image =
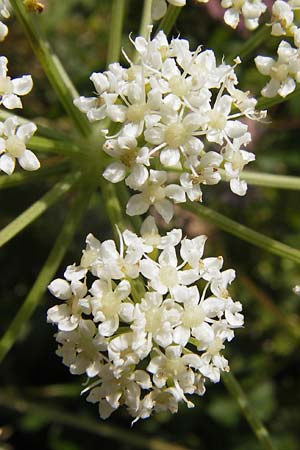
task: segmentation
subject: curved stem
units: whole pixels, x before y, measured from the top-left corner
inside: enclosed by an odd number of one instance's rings
[[[28,141],[27,146],[30,150],[38,152],[56,153],[61,154],[67,156],[72,156],[81,154],[83,155],[87,153],[86,151],[87,147],[82,148],[77,144],[71,141],[58,140],[46,138],[38,136],[34,136]]]
[[[275,175],[271,174],[246,171],[242,171],[240,178],[246,180],[248,184],[259,186],[274,188],[294,190],[300,190],[300,177],[292,176]]]
[[[61,262],[76,231],[78,225],[84,213],[88,206],[90,198],[94,188],[90,186],[85,188],[81,186],[75,198],[74,204],[72,206],[66,217],[62,228],[43,267],[20,309],[19,309],[12,322],[0,341],[0,363],[12,347],[22,332],[24,326],[30,318],[34,311],[38,305],[39,301],[49,282],[57,270]]]
[[[4,175],[6,176],[0,176],[0,189],[5,189],[10,188],[44,179],[49,176],[53,175],[57,175],[65,172],[70,165],[65,161],[52,164],[52,160],[48,167],[45,167],[45,163],[43,168],[33,172],[17,172],[10,176]]]
[[[124,17],[125,7],[125,0],[113,0],[112,8],[111,13],[111,20],[109,36],[109,41],[107,57],[107,65],[112,62],[116,62],[119,61],[120,53],[122,38],[122,33]]]
[[[148,26],[152,24],[151,14],[152,2],[154,0],[144,0],[142,15],[141,19],[139,32],[139,36],[142,36],[146,38],[148,33]]]
[[[300,264],[300,251],[280,242],[270,238],[247,227],[230,219],[223,215],[213,210],[198,204],[198,205],[187,203],[184,207],[198,216],[203,216],[220,228],[241,239],[259,247],[271,253],[290,260],[299,264]]]
[[[43,405],[41,401],[37,402],[28,401],[23,398],[5,394],[2,389],[0,396],[0,405],[11,410],[24,414],[28,412],[35,414],[44,418],[48,423],[56,423],[77,429],[121,443],[122,445],[126,444],[131,448],[138,448],[148,450],[188,450],[187,448],[173,442],[168,442],[158,438],[146,437],[134,431],[126,430],[116,426],[103,423],[103,421],[97,421],[83,415],[74,415],[74,412],[68,412],[52,407],[47,404]]]
[[[261,25],[259,29],[240,45],[238,49],[235,53],[230,55],[228,59],[233,60],[238,56],[243,60],[244,60],[258,47],[270,36],[270,27],[269,27],[265,25]]]
[[[50,207],[61,199],[78,181],[80,177],[80,173],[76,172],[66,176],[64,180],[57,183],[53,188],[21,214],[0,231],[0,248],[6,243],[13,238],[31,223],[39,217]]]
[[[167,12],[161,21],[156,31],[156,33],[157,33],[162,30],[163,30],[166,35],[169,35],[181,11],[182,7],[172,6],[174,5],[169,5],[168,8]]]
[[[222,379],[227,389],[232,396],[238,404],[245,418],[249,424],[261,445],[261,448],[265,450],[275,450],[268,431],[263,424],[248,401],[247,397],[241,386],[232,373],[222,373]]]
[[[37,27],[37,24],[32,21],[25,9],[21,0],[11,0],[10,3],[14,11],[17,18],[23,27],[25,33],[38,59],[42,66],[45,73],[56,92],[63,106],[81,135],[86,136],[90,135],[91,126],[84,114],[77,109],[73,103],[73,99],[79,95],[76,90],[57,56],[55,55]]]
[[[293,93],[290,94],[286,97],[282,97],[278,95],[274,97],[270,98],[262,97],[259,98],[256,107],[258,109],[267,109],[275,105],[289,100],[292,98],[297,96],[300,92],[300,86],[298,86]]]

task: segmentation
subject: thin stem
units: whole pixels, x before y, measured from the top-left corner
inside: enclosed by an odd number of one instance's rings
[[[0,176],[0,190],[3,190],[9,188],[15,187],[40,180],[52,175],[57,175],[65,172],[70,165],[65,161],[59,161],[59,163],[51,164],[47,167],[45,167],[45,163],[43,168],[33,172],[19,172],[14,174],[10,176],[4,175],[6,176]]]
[[[290,94],[286,97],[282,97],[278,95],[274,97],[270,98],[262,97],[259,98],[256,106],[258,110],[259,109],[268,109],[272,106],[276,105],[289,100],[294,97],[298,96],[300,92],[300,86],[298,86],[293,93]]]
[[[55,153],[61,154],[67,156],[72,156],[82,154],[87,154],[87,147],[82,148],[77,144],[71,141],[57,140],[36,136],[34,136],[28,141],[27,146],[30,150],[38,152]]]
[[[252,408],[249,403],[246,395],[241,386],[232,373],[222,373],[222,379],[227,389],[231,395],[236,401],[240,408],[242,413],[252,429],[258,440],[261,445],[261,448],[265,450],[276,450],[272,442],[268,431],[263,424]]]
[[[120,443],[129,445],[131,447],[149,450],[188,450],[187,448],[175,443],[167,442],[163,440],[144,436],[134,431],[125,430],[118,426],[101,423],[100,421],[93,420],[83,415],[76,415],[72,412],[66,412],[48,405],[43,406],[40,401],[39,403],[30,402],[22,398],[10,395],[3,394],[3,389],[0,398],[0,404],[6,408],[16,411],[22,414],[29,412],[36,414],[44,418],[47,422],[60,424],[77,429],[103,437],[107,438]]]
[[[56,92],[58,97],[66,111],[68,113],[77,129],[80,134],[87,137],[90,133],[91,127],[86,117],[77,109],[73,103],[73,99],[78,96],[78,94],[57,56],[55,55],[37,27],[37,23],[33,23],[31,18],[26,11],[21,0],[11,0],[10,3],[14,10],[16,16],[23,27],[25,33],[38,59],[42,66],[45,73]]]
[[[101,177],[100,182],[101,191],[101,195],[103,200],[107,215],[111,225],[114,236],[117,242],[119,241],[119,236],[117,231],[116,226],[117,225],[120,231],[124,231],[125,227],[124,219],[122,209],[117,196],[116,187],[112,183],[108,182]]]
[[[166,35],[169,35],[181,11],[182,7],[172,6],[174,5],[169,5],[168,8],[167,12],[161,21],[156,31],[156,33],[157,33],[162,30],[163,30]]]
[[[270,238],[247,227],[213,210],[198,204],[197,205],[188,203],[184,207],[198,216],[203,216],[223,230],[237,237],[261,248],[271,253],[290,260],[299,264],[300,264],[300,251],[280,242]]]
[[[299,340],[300,336],[300,322],[296,316],[294,318],[291,314],[286,314],[275,304],[270,296],[260,287],[253,281],[253,279],[246,274],[239,271],[239,280],[251,294],[251,297],[257,300],[275,319],[279,323],[284,326],[286,330],[290,335]]]
[[[243,61],[270,36],[270,27],[266,26],[267,25],[262,25],[256,32],[251,35],[251,37],[246,40],[240,45],[238,49],[235,53],[230,55],[228,59],[233,61],[238,55]]]
[[[142,36],[146,38],[148,33],[148,26],[152,24],[151,14],[152,2],[154,0],[144,0],[143,7],[142,15],[141,19],[139,32],[139,36]]]
[[[124,17],[125,7],[125,0],[113,0],[112,8],[111,13],[111,20],[109,36],[109,41],[107,57],[107,65],[112,62],[116,62],[119,61],[122,39],[122,33]]]
[[[264,173],[246,171],[242,171],[240,178],[246,180],[248,184],[273,188],[287,189],[292,190],[300,190],[300,177],[290,176],[276,175]]]
[[[23,304],[15,316],[12,322],[0,341],[0,362],[2,361],[23,331],[23,328],[37,307],[41,297],[45,290],[49,282],[57,270],[64,256],[75,233],[81,219],[88,206],[90,198],[94,188],[80,186],[73,205],[67,215],[64,224],[44,265]]]
[[[21,214],[0,231],[0,248],[6,243],[13,238],[25,228],[39,217],[49,208],[63,197],[74,185],[79,180],[80,174],[78,172],[67,175],[63,181],[59,181],[53,188]]]

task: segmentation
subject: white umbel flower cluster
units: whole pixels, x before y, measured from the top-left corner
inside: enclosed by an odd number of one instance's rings
[[[224,171],[234,194],[245,195],[247,188],[245,181],[240,181],[240,174],[246,164],[255,159],[254,154],[244,150],[251,140],[247,125],[238,119],[245,117],[256,120],[265,116],[265,112],[255,112],[256,100],[236,87],[238,81],[233,67],[224,63],[217,65],[215,56],[212,50],[201,51],[199,47],[195,52],[189,51],[189,44],[187,40],[177,38],[168,43],[165,35],[161,30],[153,40],[137,37],[133,43],[138,55],[138,64],[130,63],[130,67],[126,69],[117,63],[111,64],[105,73],[93,73],[90,78],[98,95],[90,98],[82,97],[76,98],[75,103],[81,111],[85,112],[91,122],[108,118],[116,125],[118,131],[112,136],[108,136],[108,130],[103,130],[107,138],[102,149],[115,160],[104,171],[104,178],[114,183],[124,180],[131,189],[139,192],[131,197],[127,206],[127,213],[131,216],[145,213],[151,204],[153,205],[168,223],[173,215],[172,202],[177,203],[185,202],[187,198],[193,201],[202,201],[201,184],[213,185],[219,182]],[[168,173],[175,169],[178,176]]]
[[[203,395],[206,378],[217,383],[220,378],[220,372],[229,370],[228,362],[222,354],[226,341],[232,341],[235,329],[243,326],[242,305],[231,298],[227,288],[236,277],[233,269],[222,271],[223,261],[222,257],[203,258],[206,236],[199,236],[193,239],[182,238],[182,230],[174,229],[164,236],[159,235],[153,218],[149,216],[141,227],[141,237],[127,230],[120,234],[120,250],[111,239],[100,243],[92,234],[88,235],[80,264],[68,266],[63,278],[52,281],[48,289],[61,302],[48,310],[48,321],[58,326],[56,338],[59,345],[57,353],[73,374],[86,374],[91,380],[87,400],[99,404],[100,417],[106,418],[123,404],[135,420],[149,417],[152,412],[169,411],[173,413],[177,411],[179,402],[185,402],[189,408],[195,406],[186,396],[192,394]]]
[[[284,1],[282,0],[276,0],[273,5],[272,10],[272,24],[271,34],[275,36],[281,36],[292,37],[294,42],[294,46],[286,41],[282,40],[279,45],[277,51],[278,56],[277,61],[273,58],[265,56],[257,56],[255,59],[256,66],[260,73],[270,77],[270,80],[262,90],[262,95],[266,97],[273,97],[277,95],[285,97],[295,90],[296,84],[300,82],[300,29],[295,18],[294,12],[300,9],[300,0],[294,0]]]
[[[7,0],[0,0],[0,18],[8,19],[10,16],[9,10],[8,8],[8,4]],[[8,28],[5,23],[2,22],[2,20],[0,20],[0,42],[4,40],[8,33]]]

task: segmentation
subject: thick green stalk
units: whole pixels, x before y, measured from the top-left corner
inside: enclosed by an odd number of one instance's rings
[[[293,93],[290,94],[286,97],[282,97],[278,95],[272,98],[262,97],[259,98],[257,104],[257,109],[264,110],[262,109],[267,109],[275,105],[289,100],[294,97],[298,96],[300,92],[300,86],[298,86]]]
[[[0,342],[0,363],[12,347],[18,338],[22,333],[24,327],[38,305],[41,297],[50,281],[53,277],[59,266],[77,229],[79,223],[88,206],[90,198],[94,188],[89,186],[85,188],[81,185],[75,198],[74,202],[66,216],[64,223],[60,232],[45,263],[24,302],[18,311],[9,327],[3,336]]]
[[[142,15],[141,19],[139,32],[139,36],[142,36],[146,38],[148,34],[148,26],[152,24],[151,14],[152,2],[154,0],[144,0],[143,7]]]
[[[238,49],[235,53],[229,56],[228,60],[234,60],[237,56],[244,60],[257,48],[270,36],[270,27],[269,27],[265,25],[261,25],[260,28],[241,44]]]
[[[200,204],[195,204],[187,203],[184,207],[198,216],[201,216],[206,218],[220,228],[225,231],[237,237],[261,248],[271,253],[290,260],[299,264],[300,264],[300,251],[280,242],[270,238],[247,227],[237,222],[232,220],[221,214]]]
[[[6,243],[13,238],[25,228],[39,217],[49,208],[63,197],[78,181],[80,177],[80,173],[77,172],[67,175],[63,181],[60,181],[54,185],[54,187],[38,200],[0,231],[0,248]]]
[[[115,425],[106,424],[100,421],[93,420],[83,415],[76,415],[72,412],[66,412],[52,407],[47,404],[43,405],[41,401],[34,403],[19,397],[5,394],[2,389],[0,396],[0,405],[11,410],[16,411],[22,414],[31,413],[43,418],[50,423],[56,423],[100,436],[120,443],[124,446],[125,443],[129,448],[138,448],[148,450],[188,450],[187,448],[175,443],[167,442],[158,438],[145,437],[135,431],[125,430]]]
[[[258,417],[248,401],[247,397],[241,386],[236,379],[233,374],[229,372],[229,373],[222,373],[222,379],[227,389],[232,396],[238,404],[245,418],[249,424],[257,438],[260,444],[262,449],[267,450],[276,450],[272,442],[268,431]]]
[[[52,163],[45,167],[36,171],[30,172],[17,172],[10,176],[4,175],[0,177],[0,189],[5,189],[10,188],[29,183],[45,179],[49,176],[54,175],[58,175],[65,172],[68,169],[69,165],[66,161],[61,162],[53,164]]]
[[[30,150],[38,152],[55,153],[67,156],[78,156],[81,152],[82,156],[87,156],[87,147],[81,147],[77,144],[71,141],[57,140],[42,137],[38,136],[34,136],[28,141],[27,146]]]
[[[101,176],[100,182],[101,194],[106,211],[109,220],[112,227],[112,231],[113,231],[116,242],[119,242],[119,236],[116,227],[117,226],[122,233],[126,227],[123,214],[123,211],[119,202],[116,191],[116,186],[113,184],[105,180]]]
[[[166,35],[169,35],[181,11],[182,7],[172,6],[174,5],[169,5],[168,8],[167,12],[161,21],[156,31],[157,33],[162,30],[163,30]]]
[[[125,7],[125,0],[113,0],[111,14],[111,19],[109,37],[109,41],[107,57],[107,65],[112,62],[116,62],[119,61],[120,53],[122,42],[122,33],[124,17]]]
[[[248,184],[259,186],[274,188],[294,190],[300,190],[300,177],[290,176],[275,175],[271,174],[247,171],[242,171],[240,178],[246,180]]]
[[[27,12],[21,0],[11,0],[10,3],[14,11],[17,18],[23,27],[25,33],[45,73],[56,92],[63,106],[73,121],[76,128],[80,134],[87,137],[90,133],[91,127],[86,117],[77,109],[73,103],[73,99],[78,96],[77,92],[59,60],[50,47],[38,29],[36,21],[33,23],[32,19]]]

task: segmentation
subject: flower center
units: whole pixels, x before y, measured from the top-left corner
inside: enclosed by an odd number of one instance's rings
[[[209,112],[209,124],[211,128],[219,130],[223,130],[225,128],[227,120],[226,116],[220,113],[221,112],[217,110],[213,110]]]
[[[127,110],[127,119],[132,122],[139,122],[143,120],[144,119],[147,108],[147,106],[145,103],[142,103],[138,104],[134,104],[129,106]]]
[[[9,94],[11,94],[13,91],[13,86],[11,81],[9,77],[0,77],[0,95]]]
[[[178,75],[175,75],[169,79],[169,86],[172,92],[173,93],[178,96],[184,96],[186,95],[188,91],[185,80],[182,76]]]
[[[285,81],[288,75],[288,68],[286,64],[281,64],[279,65],[274,65],[271,69],[270,74],[272,78],[274,78],[279,81]]]
[[[111,292],[112,293],[108,293],[103,297],[102,301],[102,305],[101,309],[103,313],[106,317],[112,317],[117,314],[119,313],[120,306],[121,302],[119,298],[113,293]]]
[[[178,276],[176,268],[172,266],[166,266],[160,267],[159,274],[159,278],[162,284],[169,288],[176,286],[178,283]]]
[[[6,142],[6,148],[8,153],[12,156],[16,158],[17,158],[21,157],[24,152],[26,148],[26,147],[23,141],[22,141],[16,136],[9,136]]]
[[[132,165],[136,160],[137,152],[137,148],[128,148],[120,157],[120,161],[127,167],[131,167]]]
[[[212,343],[210,345],[206,351],[212,355],[216,355],[220,350],[224,348],[224,346],[222,341],[220,338],[216,337]]]
[[[172,148],[177,148],[185,143],[187,139],[187,132],[183,124],[179,123],[173,123],[167,127],[164,133],[164,139],[168,146]]]
[[[205,317],[205,313],[202,307],[200,306],[196,306],[198,307],[190,308],[186,309],[182,317],[182,322],[185,328],[192,328],[200,325],[204,321]]]

